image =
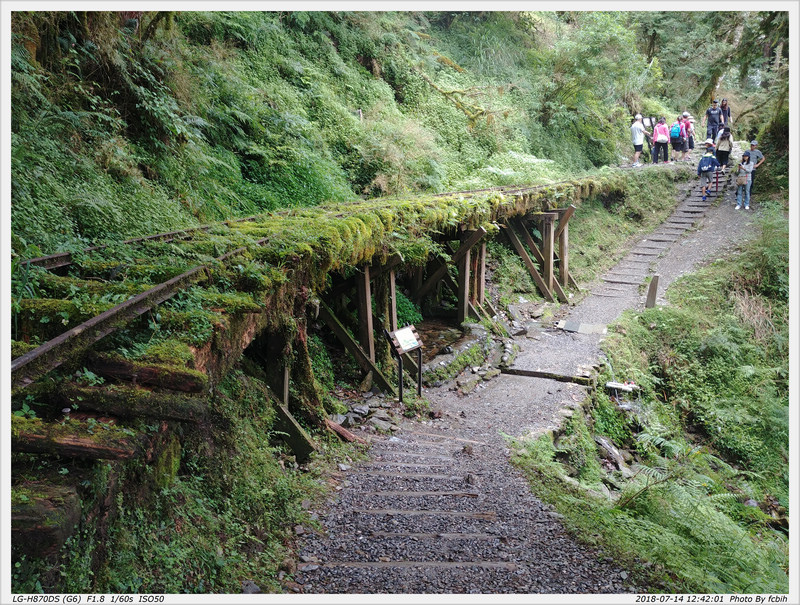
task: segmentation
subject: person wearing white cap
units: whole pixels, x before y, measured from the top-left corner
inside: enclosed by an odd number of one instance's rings
[[[637,113],[635,117],[635,121],[631,127],[632,140],[635,152],[634,154],[632,166],[637,167],[641,166],[638,160],[643,148],[645,134],[651,137],[651,133],[647,132],[643,124],[642,115]]]
[[[757,139],[750,142],[750,160],[753,165],[753,169],[750,176],[748,197],[751,197],[752,191],[752,186],[756,172],[756,170],[760,165],[764,163],[765,159],[764,155],[761,151],[757,149],[758,143]]]

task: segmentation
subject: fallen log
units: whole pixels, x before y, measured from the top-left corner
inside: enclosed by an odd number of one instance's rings
[[[367,444],[366,440],[356,435],[343,427],[339,424],[334,422],[329,419],[325,419],[325,423],[328,429],[335,433],[341,439],[346,442],[353,442]]]

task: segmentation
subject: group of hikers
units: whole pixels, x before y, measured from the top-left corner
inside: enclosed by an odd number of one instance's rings
[[[646,130],[641,113],[636,115],[631,131],[634,148],[633,167],[643,166],[639,160],[643,148],[645,137],[652,141],[652,162],[657,164],[661,156],[666,164],[679,161],[689,161],[688,153],[694,149],[695,119],[688,111],[684,111],[671,126],[667,126],[665,117],[660,117],[650,133]],[[706,200],[708,186],[712,176],[717,171],[724,172],[728,169],[730,153],[733,149],[733,140],[731,132],[731,109],[725,97],[720,105],[717,99],[713,99],[703,118],[703,125],[706,129],[705,152],[699,163],[697,171],[701,181],[702,199]],[[737,210],[742,207],[742,200],[746,210],[750,209],[751,191],[756,169],[764,162],[764,154],[757,148],[758,142],[754,139],[750,144],[750,150],[743,153],[741,161],[736,169],[737,185]],[[669,149],[670,144],[672,148],[672,155],[670,160]]]

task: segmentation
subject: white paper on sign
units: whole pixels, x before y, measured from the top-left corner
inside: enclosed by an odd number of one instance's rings
[[[399,344],[405,352],[418,346],[419,344],[411,328],[409,327],[396,330],[395,335]]]

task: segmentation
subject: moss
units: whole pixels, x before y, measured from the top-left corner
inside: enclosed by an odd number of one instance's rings
[[[154,479],[157,486],[161,488],[166,488],[171,485],[177,475],[180,466],[181,454],[181,447],[179,439],[173,435],[169,439],[168,443],[160,452],[153,466]]]
[[[34,344],[30,344],[25,342],[13,340],[11,342],[11,359],[21,356],[30,351],[35,349],[38,345]]]
[[[58,446],[55,442],[66,437],[71,437],[75,436],[104,445],[113,446],[119,443],[128,443],[131,436],[135,434],[132,430],[102,423],[91,424],[87,422],[69,419],[61,422],[45,422],[38,418],[28,418],[16,416],[12,416],[12,437],[18,438],[24,435],[34,436],[38,440],[42,439],[46,442],[50,442],[54,453],[58,453]]]
[[[436,370],[427,372],[423,375],[423,379],[426,385],[442,382],[450,380],[456,376],[467,367],[482,364],[487,355],[486,348],[486,344],[481,342],[476,342],[455,356],[453,360],[448,364],[437,368]]]

